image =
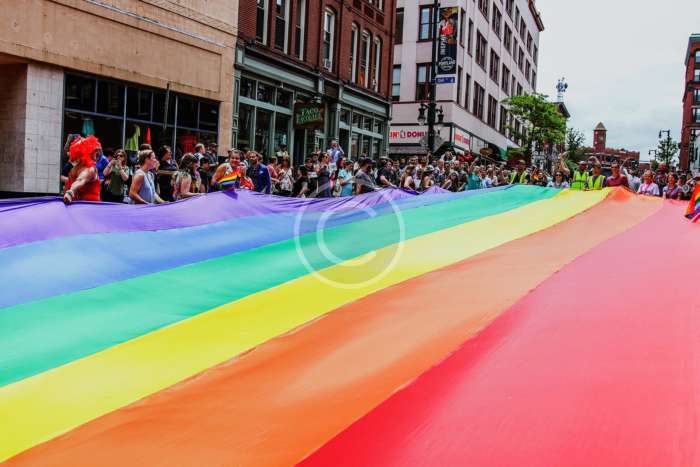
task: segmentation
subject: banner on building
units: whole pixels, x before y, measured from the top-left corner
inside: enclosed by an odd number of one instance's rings
[[[459,14],[459,7],[446,7],[440,9],[441,15],[439,26],[438,48],[437,75],[451,75],[457,73],[457,41]]]
[[[323,128],[325,120],[325,107],[321,104],[296,104],[294,108],[294,127],[297,129],[307,128],[305,129]]]

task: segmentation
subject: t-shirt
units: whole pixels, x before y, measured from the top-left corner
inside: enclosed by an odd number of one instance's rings
[[[375,187],[374,181],[370,175],[362,170],[359,170],[355,176],[356,183],[360,184],[360,193],[366,193],[374,191]]]
[[[347,181],[351,182],[341,186],[340,196],[344,197],[345,196],[352,196],[353,184],[351,181],[352,179],[352,173],[345,169],[341,169],[338,173],[338,180],[335,182],[339,183],[340,180]]]
[[[255,187],[255,191],[263,193],[270,194],[271,190],[271,181],[269,172],[266,165],[262,164],[258,164],[257,167],[253,166],[254,170],[253,173],[253,177],[250,177],[253,182]]]
[[[680,199],[681,192],[681,188],[677,185],[672,189],[669,189],[669,186],[665,186],[663,189],[663,194],[669,199]]]
[[[467,189],[470,190],[474,190],[482,188],[481,178],[475,173],[473,172],[467,175]]]
[[[322,198],[326,198],[331,196],[330,177],[330,172],[328,166],[320,166],[317,174],[318,192],[315,196]]]
[[[659,196],[660,194],[659,188],[657,184],[652,182],[653,183],[642,183],[639,188],[637,193],[639,194],[651,196]]]
[[[202,188],[202,192],[207,192],[207,193],[211,191],[210,187],[211,187],[212,174],[209,171],[201,170],[199,172],[201,180]]]
[[[376,181],[378,186],[385,186],[381,181],[381,176],[385,177],[387,182],[392,183],[393,173],[391,169],[384,167],[379,170]]]
[[[606,186],[609,187],[623,186],[629,188],[629,182],[626,176],[622,175],[621,175],[617,177],[610,176],[606,178]]]

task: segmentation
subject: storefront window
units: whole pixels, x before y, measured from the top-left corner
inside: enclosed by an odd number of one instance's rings
[[[289,91],[278,89],[277,92],[277,105],[281,107],[290,108],[292,107],[293,93]]]
[[[351,150],[351,157],[355,160],[357,160],[360,155],[359,150],[360,150],[359,143],[359,135],[356,133],[352,133],[351,138],[351,142],[350,146]]]
[[[347,125],[350,125],[350,114],[349,110],[345,109],[341,109],[340,114],[340,122],[341,122]]]
[[[289,129],[290,117],[282,114],[277,113],[275,119],[275,131],[274,150],[277,151],[283,145],[288,147],[289,141]]]
[[[177,122],[178,126],[193,128],[197,128],[197,116],[198,112],[197,103],[194,99],[186,98],[178,98],[177,113]]]
[[[74,75],[66,75],[65,100],[65,107],[68,109],[79,110],[91,112],[95,112],[95,79]]]
[[[361,115],[357,113],[353,113],[352,118],[352,126],[355,127],[359,128],[361,124]]]
[[[363,117],[363,122],[362,129],[366,130],[367,131],[372,131],[372,124],[373,120],[369,117],[365,117],[367,116]]]
[[[127,89],[127,118],[142,120],[151,120],[152,102],[153,93],[149,90],[137,88],[129,86]]]
[[[245,104],[240,104],[239,110],[238,144],[239,149],[252,148],[251,141],[252,124],[253,116],[252,107]]]
[[[124,86],[118,83],[102,81],[98,83],[97,106],[97,112],[121,117],[124,111]]]
[[[363,135],[362,140],[362,155],[365,156],[369,156],[370,152],[371,138]]]
[[[273,101],[274,88],[266,84],[259,82],[257,88],[257,100],[263,102],[268,103],[272,103]]]
[[[381,140],[374,138],[372,140],[372,157],[377,158],[381,156]]]
[[[271,112],[260,108],[256,109],[255,138],[254,150],[265,156],[269,156],[270,134]]]
[[[169,101],[166,106],[165,98],[166,94],[161,92],[156,92],[154,95],[153,116],[153,120],[159,123],[163,123],[167,112],[167,123],[171,125],[174,124],[175,102],[175,95],[170,93]]]
[[[241,81],[240,92],[240,96],[252,99],[255,99],[255,81],[247,78],[242,78]]]
[[[200,102],[199,111],[199,128],[205,130],[216,131],[218,126],[219,110],[218,105],[204,102]]]

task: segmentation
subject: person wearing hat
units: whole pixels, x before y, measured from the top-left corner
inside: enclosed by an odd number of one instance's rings
[[[511,174],[509,182],[511,184],[530,184],[530,175],[526,169],[526,164],[524,160],[519,160],[516,171]]]
[[[600,162],[596,161],[593,165],[592,173],[589,177],[587,181],[587,190],[591,190],[595,191],[598,190],[602,190],[606,185],[606,177],[602,173],[602,166]]]
[[[423,171],[421,175],[420,183],[418,187],[417,191],[422,192],[427,190],[432,187],[434,183],[433,178],[434,168],[431,166],[427,166]]]
[[[587,187],[589,175],[587,169],[587,164],[586,160],[579,161],[577,170],[575,170],[571,181],[571,190],[577,190],[582,191],[586,189]]]

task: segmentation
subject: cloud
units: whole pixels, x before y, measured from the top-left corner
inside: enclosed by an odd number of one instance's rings
[[[585,2],[570,0],[536,0],[547,29],[540,35],[540,51],[538,91],[554,97],[556,81],[564,75],[570,86],[564,100],[571,114],[570,125],[584,132],[589,145],[592,139],[592,130],[599,121],[603,121],[608,129],[608,146],[640,151],[643,159],[648,157],[648,150],[657,147],[659,129],[671,129],[673,139],[680,139],[686,50],[689,35],[700,31],[700,4],[695,0],[669,0],[661,4],[628,0],[589,0]]]

